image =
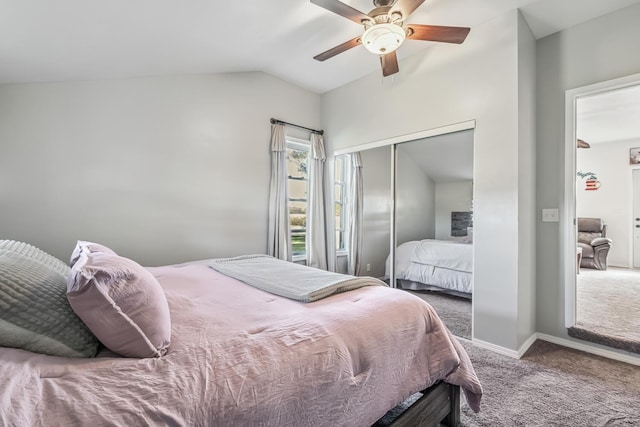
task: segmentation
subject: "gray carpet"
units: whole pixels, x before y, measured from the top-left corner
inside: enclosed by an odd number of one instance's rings
[[[475,415],[463,402],[461,417],[462,426],[578,426],[582,427],[611,426],[640,426],[640,367],[603,358],[538,340],[522,359],[518,360],[482,349],[466,341],[461,342],[468,352],[484,390],[481,412]]]
[[[421,298],[430,304],[436,311],[445,324],[454,335],[463,338],[471,340],[471,325],[472,305],[471,300],[436,292],[426,291],[407,291]]]
[[[480,348],[465,340],[460,340],[469,354],[484,390],[481,412],[475,415],[463,402],[461,414],[461,425],[470,427],[481,426],[524,426],[528,427],[565,426],[593,427],[606,426],[640,426],[640,367],[607,359],[539,340],[534,344],[523,358],[518,360]],[[591,327],[613,333],[622,328],[632,328],[626,333],[639,334],[640,307],[635,311],[636,315],[620,316],[621,308],[637,303],[640,299],[633,297],[637,286],[630,286],[628,291],[610,287],[603,293],[601,280],[598,285],[588,283],[592,275],[583,272],[578,276],[581,280],[578,297],[583,298],[578,311],[579,318],[584,322],[588,320]],[[432,292],[418,292],[410,291],[431,304],[455,336],[469,339],[471,332],[471,301]],[[600,309],[607,308],[608,315],[586,313],[589,306]],[[640,275],[628,277],[633,285]]]
[[[611,268],[607,270],[582,269],[577,277],[577,308],[576,325],[568,331],[570,336],[633,352],[640,354],[640,272]]]

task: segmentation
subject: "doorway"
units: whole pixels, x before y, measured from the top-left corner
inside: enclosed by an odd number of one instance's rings
[[[569,336],[640,354],[640,319],[636,316],[640,309],[640,260],[640,127],[636,124],[640,118],[640,74],[567,92],[567,117],[566,168],[567,173],[565,231],[565,270],[566,324]]]

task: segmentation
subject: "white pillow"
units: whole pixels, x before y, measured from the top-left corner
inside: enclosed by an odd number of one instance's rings
[[[99,340],[112,351],[126,357],[160,357],[167,352],[171,339],[171,325],[169,308],[165,294],[156,278],[146,269],[134,261],[118,255],[111,251],[90,252],[89,247],[80,247],[78,257],[71,270],[67,284],[67,297],[72,308]]]

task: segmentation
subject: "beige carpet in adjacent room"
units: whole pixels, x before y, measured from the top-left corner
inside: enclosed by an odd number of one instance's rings
[[[606,270],[583,269],[577,277],[577,305],[576,325],[569,329],[569,336],[640,354],[640,272],[632,270],[610,268]]]

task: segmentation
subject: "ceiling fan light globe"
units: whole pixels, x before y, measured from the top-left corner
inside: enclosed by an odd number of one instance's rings
[[[403,43],[406,37],[405,30],[399,25],[392,23],[381,23],[369,27],[364,33],[361,38],[361,42],[366,49],[371,52],[378,55],[385,55],[394,51]]]

